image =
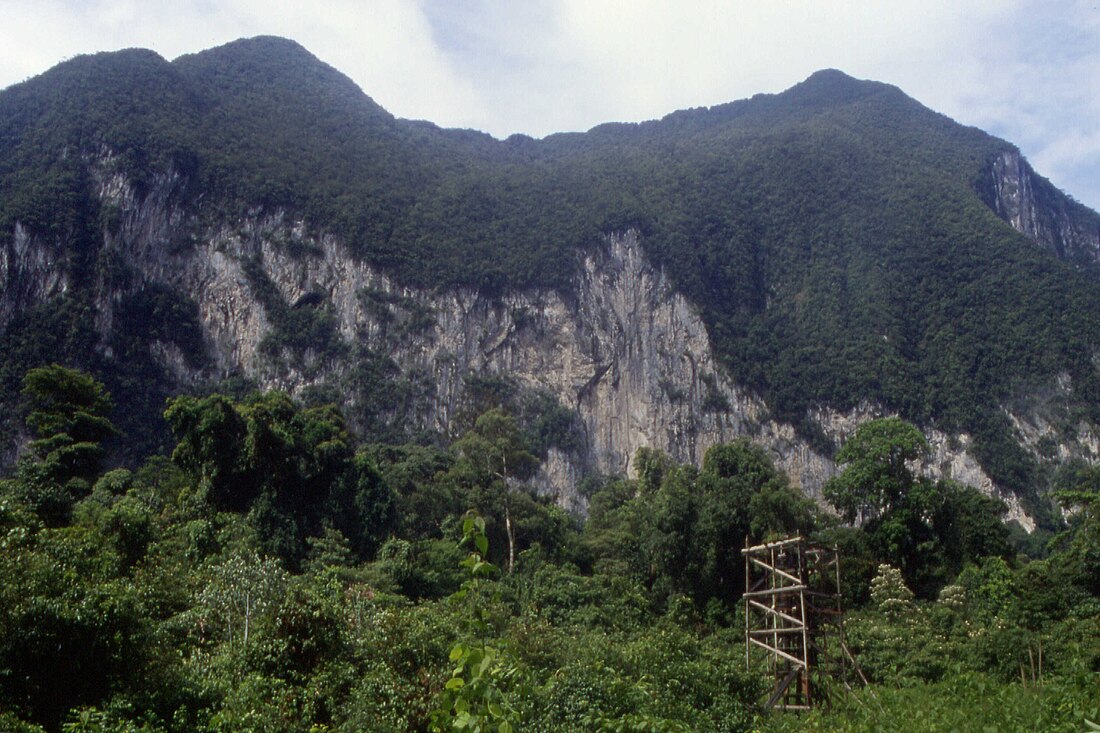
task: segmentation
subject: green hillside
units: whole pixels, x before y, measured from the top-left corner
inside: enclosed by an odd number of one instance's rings
[[[171,167],[185,176],[181,194],[206,222],[252,210],[288,209],[317,231],[336,233],[360,256],[408,284],[430,287],[473,286],[492,292],[536,286],[568,290],[572,263],[608,233],[636,227],[645,248],[701,311],[718,354],[738,381],[760,392],[779,418],[801,424],[807,409],[821,404],[847,409],[863,400],[877,401],[922,425],[975,433],[979,456],[998,481],[1025,495],[1045,480],[1013,441],[1001,405],[1064,372],[1071,376],[1079,414],[1096,419],[1100,386],[1092,359],[1100,339],[1100,285],[1086,266],[1067,264],[1014,232],[984,203],[990,164],[1011,145],[928,110],[893,87],[823,70],[785,92],[706,109],[680,111],[646,124],[605,124],[585,133],[498,141],[486,135],[393,118],[340,74],[288,40],[258,37],[168,62],[145,50],[75,58],[38,77],[0,92],[0,246],[12,240],[16,222],[61,244],[76,286],[65,307],[79,307],[111,214],[99,210],[88,171],[89,158],[111,150],[121,171],[142,182]],[[20,374],[42,360],[26,345],[48,329],[56,342],[67,327],[57,304],[15,320],[5,332],[4,390],[11,396]],[[172,304],[149,309],[147,331],[195,329],[185,294],[165,294]],[[130,365],[108,364],[85,344],[84,366],[130,373],[126,378],[106,376],[111,387],[158,378]]]

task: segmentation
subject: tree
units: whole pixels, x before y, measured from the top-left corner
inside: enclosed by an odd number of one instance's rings
[[[247,485],[247,474],[241,453],[247,431],[247,424],[231,399],[223,395],[216,394],[203,398],[183,396],[171,400],[164,414],[177,440],[171,459],[194,481],[200,493],[217,508],[241,511],[247,508],[254,497],[255,490]]]
[[[1066,536],[1058,538],[1061,544],[1066,546],[1066,556],[1071,562],[1079,582],[1094,596],[1100,596],[1100,467],[1088,467],[1077,472],[1070,488],[1056,491],[1056,498],[1070,514],[1070,529]]]
[[[245,512],[259,532],[264,550],[295,565],[306,556],[306,537],[320,535],[328,526],[340,531],[350,542],[352,550],[365,560],[371,556],[395,522],[395,499],[368,454],[355,452],[354,442],[339,411],[331,405],[303,409],[286,394],[271,391],[238,403],[219,394],[203,398],[181,397],[171,401],[165,415],[179,441],[171,458],[186,472],[215,510]]]
[[[515,501],[511,484],[529,478],[538,467],[538,459],[528,449],[526,442],[513,417],[499,408],[493,408],[478,417],[473,428],[455,443],[453,448],[458,457],[450,473],[471,491],[471,496],[480,512],[487,514],[502,513],[508,550],[505,568],[509,575],[514,569],[516,550],[516,536],[512,513]]]
[[[210,580],[199,592],[197,600],[200,608],[207,612],[210,621],[223,631],[227,642],[247,646],[258,621],[265,619],[277,608],[288,579],[287,575],[273,558],[262,558],[254,553],[233,554],[222,564],[212,567]]]
[[[914,596],[911,590],[907,587],[899,570],[887,564],[881,564],[871,584],[871,598],[874,608],[890,619],[895,620],[903,618],[914,610],[912,603]]]
[[[48,525],[57,526],[67,522],[74,501],[88,494],[101,469],[104,455],[103,442],[119,433],[108,417],[114,403],[103,384],[82,372],[54,364],[29,370],[24,378],[22,391],[28,410],[26,423],[35,436],[18,464],[14,486],[16,493],[30,505]]]
[[[936,536],[943,547],[943,553],[949,575],[957,574],[965,563],[992,556],[1008,559],[1012,557],[1012,549],[1008,540],[1008,530],[1003,521],[1008,507],[997,498],[984,495],[977,489],[947,479],[936,482],[938,505],[933,512],[932,525]]]
[[[347,537],[356,555],[362,558],[371,558],[397,523],[397,506],[395,493],[383,478],[372,457],[360,451],[343,463],[339,473],[330,484],[323,522],[327,522]]]
[[[925,456],[930,448],[922,433],[913,425],[896,417],[889,417],[870,421],[861,425],[836,455],[837,463],[845,467],[843,472],[826,483],[823,492],[826,498],[848,522],[863,521],[880,515],[903,499],[916,481],[908,464]]]
[[[744,581],[741,550],[747,537],[760,541],[797,532],[807,533],[815,524],[815,509],[806,497],[790,487],[786,476],[778,471],[766,453],[745,438],[731,443],[712,446],[706,453],[698,480],[701,496],[699,539],[705,549],[702,568],[707,590],[697,601],[713,596],[729,604],[741,596]]]
[[[897,418],[885,418],[863,424],[837,454],[838,462],[845,466],[844,471],[826,484],[824,494],[850,523],[858,519],[876,559],[899,567],[909,584],[920,597],[931,598],[958,573],[965,563],[990,555],[1008,557],[1011,553],[1001,518],[1006,510],[1002,502],[983,495],[975,489],[947,480],[935,481],[913,473],[909,465],[927,454],[928,444],[917,428]]]
[[[710,447],[704,457],[702,469],[676,464],[669,456],[655,449],[639,449],[633,461],[640,478],[635,482],[616,482],[592,497],[590,522],[586,528],[588,545],[596,555],[596,566],[633,573],[637,580],[647,584],[658,602],[673,594],[689,595],[700,611],[711,601],[732,606],[743,590],[743,561],[741,553],[746,537],[762,539],[770,535],[810,531],[816,522],[812,502],[790,487],[785,476],[778,472],[765,452],[746,439]]]

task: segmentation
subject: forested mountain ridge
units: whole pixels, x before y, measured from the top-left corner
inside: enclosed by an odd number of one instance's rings
[[[848,419],[872,411],[896,412],[943,436],[946,465],[964,465],[1032,503],[1067,461],[1095,458],[1100,383],[1095,364],[1100,328],[1100,216],[1064,196],[1032,171],[1013,146],[926,109],[893,87],[824,70],[787,91],[638,124],[607,124],[582,133],[504,139],[395,119],[344,77],[289,40],[258,37],[172,61],[138,50],[76,58],[0,94],[0,347],[0,389],[10,407],[26,369],[60,358],[100,374],[124,408],[121,426],[153,447],[167,432],[149,427],[174,391],[278,386],[314,401],[341,400],[358,431],[381,438],[447,439],[481,405],[507,402],[547,428],[542,452],[565,482],[591,468],[624,469],[635,446],[650,442],[696,461],[711,441],[750,434],[818,483]],[[670,334],[684,334],[675,351],[660,350]],[[558,348],[568,365],[542,358]]]

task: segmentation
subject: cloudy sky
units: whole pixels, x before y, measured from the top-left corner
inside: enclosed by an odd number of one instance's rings
[[[538,137],[555,131],[584,130],[602,122],[647,120],[680,108],[712,105],[787,88],[819,68],[836,67],[854,76],[892,83],[930,107],[1016,143],[1041,173],[1079,200],[1100,210],[1100,0],[747,0],[315,0],[0,0],[0,88],[21,81],[77,54],[135,46],[153,49],[168,59],[247,36],[273,34],[292,38],[355,80],[367,94],[398,116],[431,120],[443,126],[481,129],[501,138],[518,131]]]

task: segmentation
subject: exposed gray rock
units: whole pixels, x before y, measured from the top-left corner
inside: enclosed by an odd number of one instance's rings
[[[1060,258],[1081,265],[1100,262],[1100,219],[1095,213],[1055,192],[1051,184],[1036,173],[1017,150],[1007,150],[995,158],[990,169],[988,204],[1004,220],[1020,233],[1050,250]]]
[[[63,265],[63,249],[56,243],[52,243],[33,237],[21,223],[16,222],[12,239],[6,246],[0,245],[0,281],[4,287],[3,294],[0,298],[0,326],[6,325],[15,314],[25,308],[65,293],[70,286],[69,273]]]

